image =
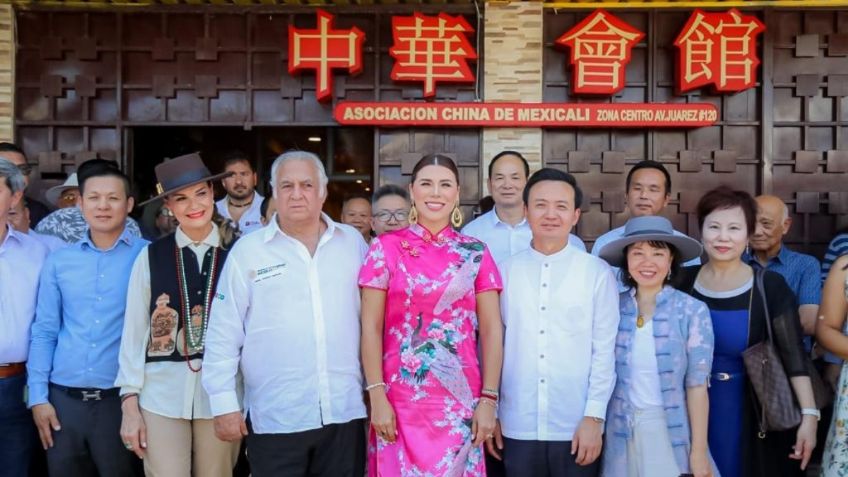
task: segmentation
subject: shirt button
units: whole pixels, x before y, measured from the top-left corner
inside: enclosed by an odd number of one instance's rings
[[[88,368],[88,371],[92,372],[93,370],[93,368]]]
[[[540,359],[544,359],[545,355],[544,357],[544,354],[541,354],[540,357]]]
[[[546,309],[545,305],[544,307],[543,305],[541,308],[542,311],[545,311]]]
[[[545,334],[545,330],[540,330],[540,334]]]
[[[96,348],[96,343],[92,343],[91,346],[92,348]]]
[[[95,320],[95,323],[98,324],[100,323],[100,320]]]
[[[542,285],[543,288],[546,288],[547,286],[546,282],[545,284],[544,282]]]
[[[201,289],[200,291],[199,289],[197,292],[197,295],[201,295],[202,293]]]
[[[100,278],[105,278],[105,275],[104,274],[100,274]]]
[[[544,266],[545,268],[549,268],[549,264],[547,263],[545,263]]]
[[[99,302],[100,301],[102,301],[102,297],[99,297],[99,296],[95,299]]]
[[[545,379],[543,378],[541,378],[540,381],[540,383],[545,383]]]

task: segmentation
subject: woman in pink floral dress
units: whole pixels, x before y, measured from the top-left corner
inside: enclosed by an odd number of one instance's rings
[[[362,356],[371,404],[371,429],[369,441],[369,477],[468,477],[485,475],[482,444],[494,431],[503,346],[498,294],[502,287],[498,271],[486,247],[480,241],[456,232],[449,224],[460,224],[458,172],[454,163],[446,156],[428,155],[414,167],[410,189],[413,205],[408,228],[383,234],[374,239],[360,274],[362,293]],[[481,363],[478,359],[478,336],[481,346]]]

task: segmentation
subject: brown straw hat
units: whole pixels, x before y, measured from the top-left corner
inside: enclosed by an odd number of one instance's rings
[[[144,205],[159,199],[176,191],[193,185],[223,178],[232,175],[232,172],[228,172],[212,175],[197,152],[170,159],[167,159],[154,167],[157,180],[156,189],[157,195],[138,205]]]

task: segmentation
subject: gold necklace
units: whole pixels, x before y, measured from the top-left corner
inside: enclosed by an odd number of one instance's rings
[[[645,322],[645,320],[642,314],[640,312],[637,317],[636,324],[637,328],[641,328],[644,326]]]

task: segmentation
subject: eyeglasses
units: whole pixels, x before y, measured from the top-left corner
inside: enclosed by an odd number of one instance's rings
[[[29,176],[33,170],[33,166],[29,164],[20,164],[16,166],[19,170],[24,176]]]
[[[74,192],[70,192],[63,194],[60,198],[62,199],[60,200],[71,201],[76,201],[78,197],[78,193]]]
[[[170,209],[166,208],[161,208],[159,212],[159,216],[172,217],[174,216],[173,212]]]
[[[391,211],[385,210],[377,213],[372,216],[376,218],[382,222],[388,222],[393,219],[398,222],[405,222],[408,218],[409,212],[405,210],[401,210]]]

